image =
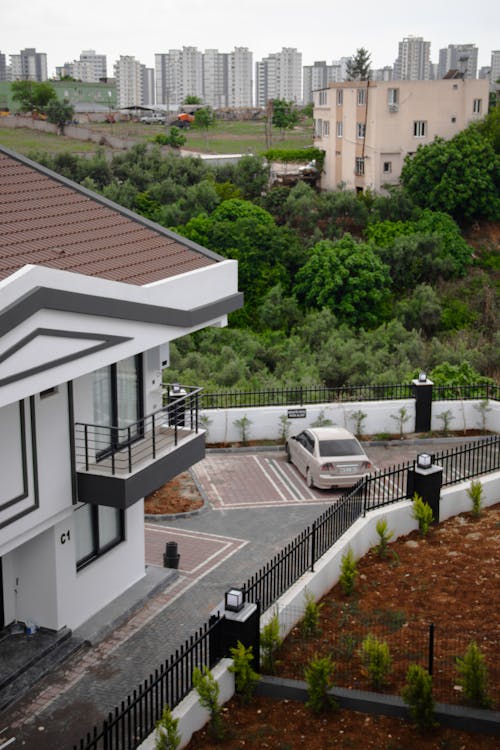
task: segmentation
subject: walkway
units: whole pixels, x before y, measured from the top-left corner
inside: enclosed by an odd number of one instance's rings
[[[308,490],[294,468],[286,464],[282,452],[252,454],[210,454],[194,468],[197,478],[210,501],[209,508],[198,515],[146,525],[147,577],[127,595],[136,599],[135,604],[125,604],[131,617],[117,626],[119,603],[113,602],[98,618],[73,635],[90,639],[96,645],[82,647],[49,676],[36,684],[27,697],[15,703],[0,716],[0,747],[14,737],[13,746],[39,750],[69,750],[145,679],[207,620],[209,613],[221,603],[225,591],[229,586],[242,583],[321,513],[340,494]],[[379,467],[390,466],[412,458],[424,450],[437,451],[449,447],[449,443],[421,445],[402,442],[389,447],[373,446],[368,453]],[[180,568],[174,573],[161,568],[166,541],[177,541],[180,554]],[[102,632],[111,631],[102,639]]]

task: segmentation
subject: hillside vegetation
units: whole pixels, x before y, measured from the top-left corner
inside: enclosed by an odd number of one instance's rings
[[[499,116],[495,111],[482,126],[472,126],[447,144],[441,141],[419,148],[414,158],[406,161],[401,186],[385,196],[342,190],[321,194],[302,181],[293,187],[268,188],[268,169],[262,157],[246,156],[235,166],[212,168],[196,158],[184,158],[146,143],[108,159],[101,150],[88,159],[68,154],[31,153],[32,158],[162,225],[239,262],[240,287],[245,294],[245,307],[230,316],[230,326],[224,330],[207,330],[182,339],[171,345],[170,379],[214,389],[267,388],[324,382],[329,385],[405,382],[421,368],[443,377],[477,380],[480,375],[498,379],[500,372],[500,336],[498,322],[500,259],[498,238],[500,163],[498,148]]]

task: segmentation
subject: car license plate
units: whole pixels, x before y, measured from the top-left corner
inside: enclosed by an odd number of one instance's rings
[[[357,469],[357,465],[346,465],[342,466],[339,466],[339,472],[345,474],[352,474],[356,473]]]

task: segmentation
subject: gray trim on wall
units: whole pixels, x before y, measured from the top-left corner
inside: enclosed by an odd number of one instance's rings
[[[16,496],[4,502],[0,502],[0,511],[2,511],[9,507],[26,498],[28,494],[27,458],[26,449],[26,432],[25,415],[24,402],[20,401],[18,405],[19,409],[19,427],[21,446],[22,476],[22,492]]]
[[[46,167],[31,160],[26,157],[0,145],[0,150],[13,159],[64,185],[68,188],[80,193],[97,203],[102,205],[149,229],[194,251],[217,262],[227,260],[224,257],[150,220],[145,218],[114,202],[51,170]]]
[[[36,287],[0,313],[0,336],[5,334],[42,309],[71,313],[88,315],[155,324],[189,328],[238,309],[243,305],[243,294],[239,292],[209,304],[186,310],[104,297],[45,287]]]
[[[83,332],[43,328],[38,328],[12,346],[0,355],[0,364],[39,336],[45,336],[75,339],[83,339],[101,342],[88,348],[51,360],[47,360],[34,367],[17,372],[4,378],[0,378],[0,387],[67,363],[126,341],[131,341],[130,337],[125,337]]]
[[[37,452],[36,427],[35,398],[31,395],[30,400],[30,414],[31,436],[32,458],[32,466],[33,488],[34,501],[32,505],[3,522],[0,523],[0,529],[12,524],[21,518],[38,509],[39,505],[38,467]],[[21,403],[24,409],[24,402],[20,402]]]

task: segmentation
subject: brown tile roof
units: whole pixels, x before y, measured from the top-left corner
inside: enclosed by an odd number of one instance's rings
[[[220,257],[71,182],[20,156],[0,147],[0,281],[27,264],[36,264],[136,285],[143,285],[219,262]]]

